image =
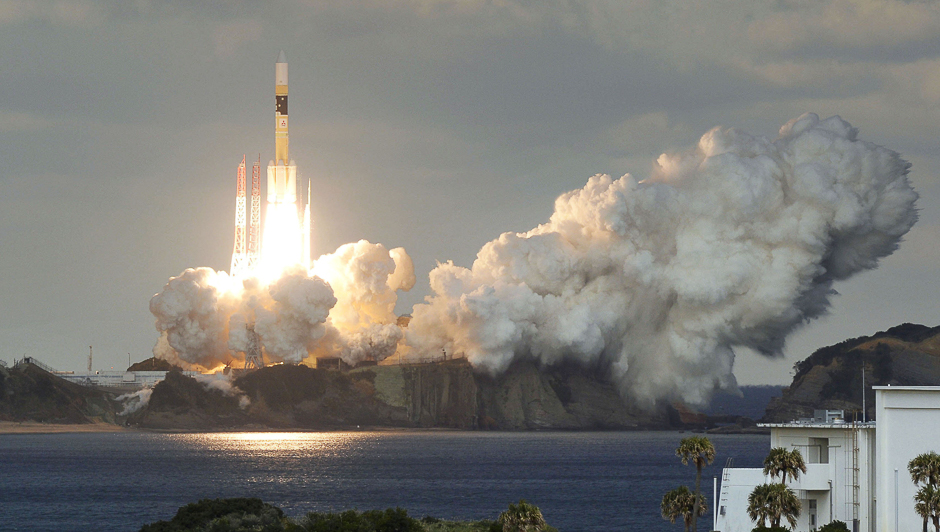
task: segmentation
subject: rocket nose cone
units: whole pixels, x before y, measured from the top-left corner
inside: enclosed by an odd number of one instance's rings
[[[280,63],[287,63],[286,55],[284,51],[280,50],[277,61],[275,62]]]

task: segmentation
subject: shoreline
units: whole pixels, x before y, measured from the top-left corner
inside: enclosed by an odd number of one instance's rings
[[[52,423],[47,423],[31,421],[18,422],[8,421],[0,421],[0,434],[33,434],[56,433],[95,433],[122,432],[133,431],[134,429],[107,423],[68,424]]]
[[[268,427],[253,425],[237,428],[224,428],[216,427],[200,429],[184,428],[144,428],[123,426],[102,422],[79,424],[49,423],[30,421],[17,422],[11,421],[0,421],[0,435],[11,434],[43,434],[88,433],[143,432],[170,434],[209,433],[314,433],[355,432],[498,432],[524,433],[529,432],[556,432],[556,430],[481,431],[468,430],[440,427],[403,427],[373,426],[338,428],[340,427],[314,429],[308,428],[300,428]],[[599,432],[663,432],[717,434],[742,434],[746,435],[767,434],[766,429],[753,429],[706,432],[700,429],[664,428],[662,429],[616,430],[603,430]],[[595,432],[593,431],[561,430],[557,432]]]

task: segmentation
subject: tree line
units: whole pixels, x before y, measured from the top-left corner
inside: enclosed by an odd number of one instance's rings
[[[205,499],[181,507],[171,520],[154,522],[143,526],[139,532],[559,532],[546,523],[539,508],[523,500],[516,504],[512,504],[493,521],[457,522],[443,520],[428,516],[418,519],[408,516],[407,511],[401,508],[362,511],[348,510],[341,512],[311,512],[298,519],[287,517],[281,509],[255,498],[229,498],[225,499]]]

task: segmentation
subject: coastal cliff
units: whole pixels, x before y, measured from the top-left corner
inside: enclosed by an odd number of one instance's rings
[[[346,372],[310,368],[302,365],[276,365],[243,374],[233,380],[188,377],[175,370],[152,389],[138,394],[146,400],[136,404],[117,401],[118,390],[74,384],[29,363],[12,368],[0,367],[0,421],[78,424],[109,423],[164,430],[322,430],[364,427],[438,428],[478,430],[609,430],[699,428],[730,422],[744,427],[750,421],[733,412],[707,411],[708,416],[690,410],[680,404],[661,405],[648,412],[625,400],[601,371],[574,365],[542,367],[531,361],[519,361],[497,376],[476,372],[465,359],[458,359],[425,364],[369,366]],[[873,385],[940,385],[940,327],[906,324],[820,349],[796,365],[793,383],[768,404],[763,421],[780,422],[811,416],[814,409],[842,409],[850,416],[861,410],[863,369],[869,420],[875,416]]]
[[[128,424],[144,428],[167,429],[225,429],[257,427],[307,429],[325,429],[358,426],[383,427],[411,427],[501,430],[565,429],[569,430],[671,428],[669,408],[663,408],[650,414],[627,404],[612,385],[579,368],[542,370],[533,363],[518,363],[496,378],[476,373],[464,359],[428,364],[396,366],[373,366],[344,373],[291,365],[272,366],[243,375],[227,386],[212,386],[173,372],[153,389],[149,404],[128,418]]]
[[[790,386],[783,390],[782,397],[771,399],[763,420],[769,422],[784,422],[812,416],[814,409],[843,409],[848,417],[862,411],[862,375],[864,369],[865,397],[868,419],[874,419],[875,411],[874,392],[870,387],[889,385],[932,386],[940,385],[940,328],[906,323],[869,336],[850,339],[815,351],[812,355],[794,366],[796,373]]]

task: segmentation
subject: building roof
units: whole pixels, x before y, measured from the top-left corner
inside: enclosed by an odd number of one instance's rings
[[[907,391],[940,391],[940,386],[893,386],[889,385],[887,386],[873,386],[872,389],[877,390],[884,390]]]
[[[875,429],[875,421],[860,423],[825,423],[805,422],[793,421],[782,423],[758,423],[757,427],[776,428],[810,428],[837,429],[844,430],[852,428],[865,429]]]

